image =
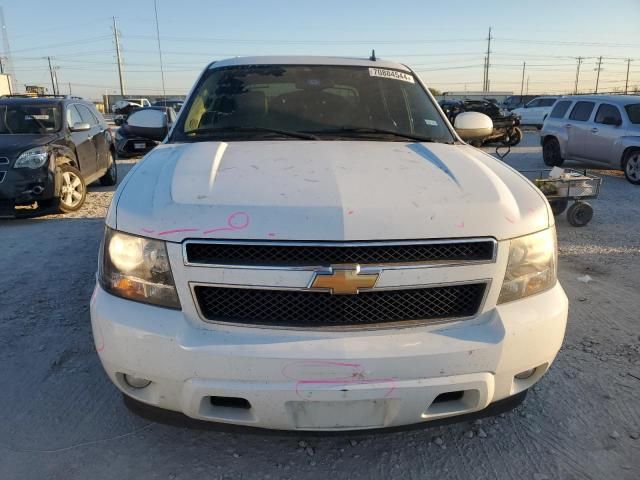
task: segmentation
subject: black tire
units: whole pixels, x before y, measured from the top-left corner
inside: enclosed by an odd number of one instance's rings
[[[556,200],[550,200],[549,202],[554,216],[558,216],[560,215],[567,209],[568,205],[568,199],[558,199]]]
[[[593,216],[593,209],[589,203],[585,202],[577,202],[570,206],[567,212],[567,219],[570,224],[575,227],[582,227],[588,224],[591,220]]]
[[[469,143],[473,146],[477,148],[481,148],[482,147],[484,142],[481,140],[471,140]]]
[[[504,146],[514,146],[518,145],[521,141],[523,137],[523,133],[521,129],[517,127],[514,127],[505,138],[502,142]]]
[[[67,164],[59,167],[61,183],[60,188],[59,205],[58,207],[61,213],[68,213],[78,211],[83,205],[86,199],[86,183],[80,172],[75,168]]]
[[[117,181],[117,167],[116,160],[112,151],[110,151],[110,164],[108,168],[106,173],[100,178],[101,185],[106,186],[112,186],[116,185]]]
[[[551,167],[560,166],[563,164],[564,160],[561,155],[560,145],[556,138],[551,137],[551,138],[546,139],[543,145],[543,160],[546,165]]]
[[[635,185],[640,185],[640,150],[631,150],[625,154],[622,163],[622,167],[626,180]]]

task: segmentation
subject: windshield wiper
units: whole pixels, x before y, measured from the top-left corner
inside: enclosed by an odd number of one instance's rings
[[[266,127],[250,126],[228,126],[224,127],[206,127],[190,130],[185,132],[186,135],[194,135],[192,136],[231,132],[258,132],[271,133],[298,138],[313,140],[318,140],[318,137],[310,133],[299,132]]]
[[[317,131],[313,132],[319,134],[356,135],[360,134],[365,135],[390,135],[395,137],[423,142],[435,142],[434,139],[413,134],[402,133],[397,131],[368,127],[347,127]]]

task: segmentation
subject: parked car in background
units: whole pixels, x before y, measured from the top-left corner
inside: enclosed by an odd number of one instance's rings
[[[180,99],[169,99],[165,100],[159,100],[153,103],[152,106],[161,107],[169,107],[173,108],[176,113],[178,113],[184,103],[184,100]]]
[[[165,141],[139,161],[114,196],[107,217],[91,311],[95,345],[105,371],[133,408],[154,412],[172,410],[202,420],[288,430],[350,430],[397,426],[478,412],[489,414],[514,407],[548,370],[562,344],[569,303],[556,275],[556,238],[553,215],[544,196],[530,182],[504,163],[461,140],[492,133],[492,119],[476,111],[457,114],[454,130],[417,74],[401,63],[368,59],[316,57],[241,57],[211,63],[200,76],[169,134],[165,112],[150,109],[132,114],[128,122]]]
[[[496,103],[489,100],[442,100],[438,102],[452,124],[457,115],[462,112],[477,112],[482,113],[490,117],[493,123],[493,132],[484,138],[477,138],[469,141],[473,146],[480,147],[484,144],[494,142],[499,142],[504,145],[513,146],[517,145],[522,139],[522,131],[518,128],[519,122],[519,117],[499,107]]]
[[[501,106],[508,111],[512,111],[513,109],[522,107],[529,102],[538,97],[535,95],[513,95],[506,98],[503,102]]]
[[[129,98],[127,99],[119,100],[112,106],[112,110],[114,114],[114,123],[117,125],[121,125],[126,119],[131,112],[137,109],[152,106],[147,98]]]
[[[541,128],[544,121],[547,116],[551,111],[552,108],[558,97],[552,96],[544,96],[542,97],[538,97],[527,103],[524,107],[513,109],[512,112],[520,117],[520,123],[523,125],[533,125],[539,128]]]
[[[19,217],[80,210],[85,200],[87,184],[99,179],[102,185],[115,185],[117,174],[112,136],[104,119],[93,103],[77,97],[14,98],[2,97],[0,101],[0,217]]]
[[[555,105],[544,123],[541,133],[544,163],[550,166],[561,166],[565,160],[576,160],[590,163],[600,167],[619,169],[623,170],[627,181],[640,186],[640,96],[614,95],[596,95],[592,96],[578,95],[562,97]]]
[[[176,120],[176,113],[173,108],[169,107],[152,106],[136,110],[129,114],[127,120],[118,129],[115,134],[115,139],[117,154],[121,157],[126,157],[139,156],[147,153],[158,145],[162,139],[158,139],[150,138],[146,132],[135,127],[148,116],[148,110],[161,111],[166,115],[166,123],[170,128]]]

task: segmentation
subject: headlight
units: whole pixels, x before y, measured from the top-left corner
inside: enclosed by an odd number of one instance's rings
[[[547,290],[555,285],[557,278],[556,268],[557,260],[557,252],[555,227],[533,234],[511,240],[507,267],[501,291],[498,300],[498,304],[504,303],[519,299]]]
[[[35,169],[39,168],[43,166],[47,163],[49,156],[49,150],[45,147],[37,147],[26,151],[19,155],[14,165],[14,168],[26,168]]]
[[[98,276],[101,287],[116,296],[170,308],[181,309],[173,278],[167,253],[165,242],[126,234],[107,228],[102,248]]]

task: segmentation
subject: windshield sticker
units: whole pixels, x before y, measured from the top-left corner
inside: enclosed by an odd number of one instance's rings
[[[394,70],[383,69],[370,67],[369,72],[370,76],[374,77],[378,77],[395,79],[403,81],[410,83],[415,83],[413,76],[409,74]]]
[[[429,119],[424,119],[425,124],[431,126],[436,126],[438,125],[437,121]]]
[[[30,119],[39,120],[47,120],[51,117],[49,115],[43,114],[34,114],[32,115],[27,115],[25,116],[25,120],[32,120]]]

